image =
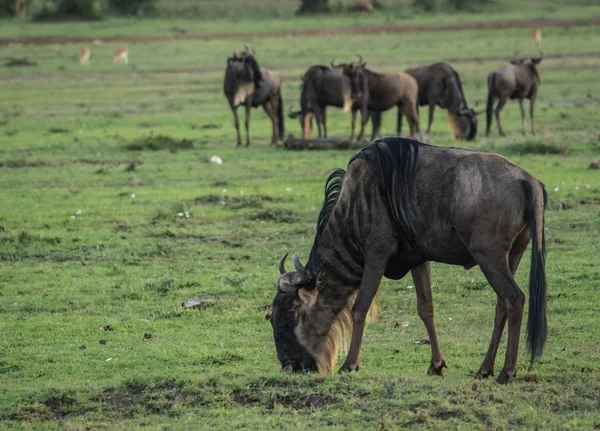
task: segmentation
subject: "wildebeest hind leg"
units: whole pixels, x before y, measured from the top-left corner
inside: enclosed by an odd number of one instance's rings
[[[523,99],[519,99],[519,103],[521,116],[522,130],[522,134],[525,135],[525,112]]]
[[[500,117],[500,113],[507,101],[507,97],[505,96],[501,96],[495,109],[495,115],[498,126],[499,134],[501,136],[505,136],[501,122]]]
[[[265,112],[269,117],[272,123],[272,134],[271,145],[277,145],[278,141],[278,125],[277,108],[272,101],[264,103],[263,108]]]
[[[350,347],[345,361],[339,371],[344,372],[359,371],[360,351],[365,323],[367,314],[373,300],[376,295],[384,273],[385,267],[379,267],[379,262],[387,262],[388,258],[382,259],[376,259],[376,260],[365,258],[365,262],[378,262],[372,265],[366,264],[363,273],[358,293],[352,311],[353,326]]]
[[[327,138],[327,112],[326,107],[322,107],[321,110],[321,114],[323,126],[324,138]]]
[[[430,272],[430,264],[426,262],[412,269],[411,274],[415,285],[415,289],[417,296],[417,311],[427,330],[431,347],[432,358],[428,371],[428,375],[443,375],[443,368],[447,368],[447,363],[439,344],[434,324],[434,310],[431,285]]]
[[[496,310],[494,324],[494,328],[488,350],[481,366],[477,372],[475,377],[482,378],[486,378],[494,375],[494,371],[495,359],[505,324],[507,315],[505,306],[504,305],[504,301],[498,294],[497,299]]]
[[[530,115],[531,131],[532,135],[535,135],[534,116],[535,96],[532,96],[530,100]]]
[[[491,285],[498,295],[498,301],[502,301],[508,323],[508,340],[505,360],[503,368],[496,381],[501,384],[508,383],[509,380],[516,376],[517,364],[517,358],[523,310],[525,301],[525,296],[515,281],[508,264],[508,258],[505,254],[489,256],[473,254],[473,256],[480,266],[484,274]],[[496,318],[502,317],[502,310],[497,308]],[[491,348],[494,341],[493,338],[490,345]],[[502,322],[498,321],[495,326]],[[493,333],[496,334],[496,327]]]

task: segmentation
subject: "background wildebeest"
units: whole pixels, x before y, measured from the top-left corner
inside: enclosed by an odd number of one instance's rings
[[[302,78],[302,85],[300,101],[301,110],[297,111],[290,110],[289,114],[290,118],[299,118],[302,130],[302,139],[312,139],[312,121],[314,115],[317,125],[319,138],[323,137],[327,139],[327,106],[332,106],[343,108],[345,112],[349,111],[353,105],[350,93],[350,84],[349,79],[338,70],[322,65],[315,65],[308,69]],[[380,122],[381,113],[371,112],[370,114]],[[351,128],[354,130],[354,123]],[[354,132],[351,133],[353,138]]]
[[[251,108],[262,106],[272,122],[272,134],[271,145],[277,145],[278,138],[283,139],[284,133],[284,126],[283,105],[280,86],[280,78],[268,69],[261,68],[253,53],[249,53],[248,46],[241,54],[234,52],[233,56],[228,58],[224,81],[224,91],[233,113],[237,136],[237,146],[242,146],[237,109],[240,105],[245,105],[246,146],[250,146],[250,139],[249,128]]]
[[[331,374],[344,328],[352,333],[350,348],[341,371],[358,370],[360,349],[366,316],[383,276],[398,280],[411,271],[417,295],[418,313],[426,326],[431,344],[432,356],[428,373],[441,375],[446,363],[435,332],[429,260],[468,267],[479,265],[497,295],[496,316],[490,347],[477,375],[483,377],[493,376],[495,359],[504,326],[508,320],[507,355],[497,382],[505,383],[516,374],[518,348],[525,297],[514,278],[519,262],[531,238],[533,243],[529,287],[530,299],[527,332],[532,364],[535,357],[541,354],[546,338],[546,299],[544,213],[547,197],[543,185],[528,173],[502,156],[454,148],[437,147],[402,138],[385,138],[369,145],[351,159],[347,171],[337,170],[328,178],[325,189],[325,202],[318,218],[316,235],[306,268],[301,265],[297,252],[294,256],[295,271],[288,272],[285,267],[285,256],[281,259],[277,293],[273,301],[271,319],[278,358],[284,368],[294,370],[315,370]]]
[[[486,136],[489,136],[492,123],[492,113],[494,101],[498,98],[498,103],[494,111],[500,136],[505,136],[500,119],[500,113],[509,98],[518,100],[521,112],[522,132],[525,135],[525,114],[523,101],[526,98],[530,100],[530,111],[531,133],[535,135],[534,118],[534,109],[538,88],[541,82],[536,66],[542,61],[543,54],[538,57],[530,57],[519,59],[514,56],[511,60],[511,64],[500,68],[492,72],[488,76],[488,94],[486,110]]]
[[[428,124],[426,132],[429,136],[436,105],[447,110],[455,139],[473,140],[477,132],[477,113],[468,107],[460,77],[456,71],[446,62],[439,62],[428,66],[408,69],[404,71],[417,80],[418,88],[418,102],[419,106],[429,105],[429,111]],[[398,131],[402,129],[402,113],[398,112]]]
[[[366,63],[362,61],[362,56],[359,56],[359,61],[348,64],[334,65],[332,60],[332,67],[340,67],[350,81],[351,97],[361,114],[361,129],[357,139],[361,140],[364,136],[364,128],[368,119],[368,111],[383,112],[395,106],[406,115],[410,126],[411,138],[420,135],[419,119],[417,110],[418,88],[416,80],[408,74],[402,72],[398,73],[380,74],[366,68]],[[379,121],[374,121],[371,141],[377,137]],[[354,133],[355,109],[352,113],[352,134]]]

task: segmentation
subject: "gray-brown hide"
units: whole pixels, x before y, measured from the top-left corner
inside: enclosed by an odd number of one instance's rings
[[[416,80],[404,72],[396,73],[380,74],[367,69],[361,57],[358,62],[340,65],[343,72],[350,80],[351,96],[361,115],[361,129],[357,139],[362,140],[364,136],[364,129],[367,121],[369,111],[382,112],[394,107],[406,115],[409,123],[411,137],[420,136],[420,129],[417,105],[418,95],[418,88]],[[380,122],[374,122],[373,133],[370,140],[374,140],[378,133],[378,126]],[[352,124],[354,125],[355,110],[353,116]]]
[[[302,78],[302,87],[300,99],[300,111],[289,111],[290,118],[299,118],[302,130],[302,139],[312,139],[312,124],[313,116],[316,121],[318,129],[318,136],[327,138],[327,106],[334,106],[342,109],[346,112],[353,108],[353,104],[350,94],[350,86],[349,79],[338,70],[322,65],[315,65],[308,69],[308,70]],[[379,118],[381,113],[371,113]]]
[[[237,108],[241,105],[245,107],[246,147],[250,146],[250,136],[249,129],[251,108],[262,106],[272,122],[272,134],[271,145],[278,145],[278,139],[283,139],[284,133],[284,126],[283,105],[280,87],[281,83],[280,78],[268,69],[261,68],[254,55],[247,50],[239,54],[235,52],[227,61],[223,89],[233,113],[237,136],[237,147],[242,145]]]
[[[488,76],[488,94],[486,110],[486,136],[489,136],[492,123],[492,110],[494,112],[498,125],[499,135],[504,136],[505,134],[501,122],[500,113],[508,99],[517,99],[520,107],[522,124],[522,133],[525,134],[525,120],[524,99],[530,99],[530,111],[531,133],[535,135],[534,116],[534,108],[538,90],[541,81],[536,66],[542,61],[543,55],[536,57],[530,57],[521,59],[513,58],[511,64],[500,68],[492,72]],[[499,100],[496,106],[494,110],[494,100]]]
[[[429,111],[427,131],[429,135],[436,106],[447,110],[453,123],[453,131],[456,139],[472,140],[476,137],[477,129],[477,113],[468,107],[459,74],[446,62],[440,62],[427,66],[408,69],[404,71],[417,80],[418,88],[418,102],[419,106],[429,105]],[[398,131],[402,129],[402,113],[398,112]]]
[[[397,280],[411,272],[417,296],[418,313],[427,328],[432,351],[428,374],[441,375],[446,362],[436,335],[429,268],[429,261],[472,267],[478,264],[497,295],[496,314],[492,338],[487,354],[477,374],[481,377],[493,376],[496,355],[505,323],[509,322],[506,359],[497,381],[504,384],[516,375],[518,346],[525,296],[514,279],[520,260],[531,239],[533,243],[529,288],[530,297],[527,330],[528,345],[532,353],[531,361],[542,352],[546,337],[546,293],[544,227],[545,189],[537,179],[502,156],[454,148],[437,147],[402,138],[385,138],[369,145],[350,160],[346,174],[343,170],[336,170],[326,182],[325,201],[318,219],[316,237],[305,268],[294,254],[295,271],[287,271],[283,257],[271,317],[278,358],[284,368],[295,370],[316,370],[330,374],[335,364],[340,334],[345,327],[352,333],[349,351],[340,371],[358,370],[360,349],[367,312],[384,276]]]

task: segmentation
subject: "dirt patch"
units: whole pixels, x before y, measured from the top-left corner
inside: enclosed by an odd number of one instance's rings
[[[51,165],[47,163],[40,161],[36,161],[14,160],[9,160],[7,161],[0,161],[0,168],[16,168],[39,167],[46,167]]]
[[[37,62],[28,59],[28,57],[18,58],[11,57],[5,62],[5,67],[28,67],[37,66]]]
[[[276,405],[280,405],[286,408],[297,410],[317,410],[333,404],[337,404],[341,402],[339,398],[327,393],[312,393],[306,394],[295,392],[284,394],[271,394],[261,397],[256,393],[246,389],[237,388],[232,392],[233,401],[242,406],[246,406],[250,407],[257,406],[261,406],[271,411]]]
[[[148,151],[168,150],[172,152],[176,152],[180,150],[191,149],[193,148],[194,144],[192,140],[184,139],[175,139],[169,136],[163,135],[149,135],[151,136],[137,139],[126,146],[125,148],[130,151]]]
[[[251,40],[257,38],[297,37],[316,36],[353,35],[385,33],[402,33],[444,31],[518,29],[524,28],[578,26],[590,26],[600,24],[600,16],[582,19],[560,18],[543,18],[507,20],[481,21],[446,23],[372,25],[337,27],[327,27],[311,29],[285,30],[277,30],[239,33],[231,32],[224,32],[200,34],[191,34],[183,33],[143,36],[114,36],[101,38],[104,43],[118,42],[142,42],[172,40],[209,40],[222,39]],[[0,45],[18,44],[31,45],[66,44],[92,43],[97,38],[93,37],[34,36],[32,37],[0,38]]]
[[[248,217],[252,220],[262,222],[288,223],[292,223],[297,222],[299,218],[291,211],[286,209],[278,208],[274,208],[263,211],[258,212]]]
[[[171,379],[167,379],[154,382],[143,382],[132,380],[119,387],[106,390],[101,396],[90,401],[106,404],[119,413],[126,417],[143,416],[147,414],[175,414],[171,409],[175,403],[182,403],[191,406],[201,406],[207,404],[201,391],[193,388],[186,388],[185,384]]]

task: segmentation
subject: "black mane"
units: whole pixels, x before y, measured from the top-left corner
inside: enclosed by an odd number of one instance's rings
[[[425,145],[413,140],[402,138],[385,138],[373,142],[351,158],[349,164],[358,159],[365,160],[378,178],[379,191],[384,200],[389,216],[395,226],[401,246],[408,249],[416,244],[416,226],[418,222],[414,209],[417,204],[414,181],[419,149],[419,145]]]
[[[245,58],[245,60],[250,66],[253,72],[253,78],[254,84],[256,89],[258,89],[261,83],[263,76],[262,78],[262,73],[258,61],[250,54],[248,54]]]
[[[320,237],[324,228],[328,221],[339,198],[344,176],[346,172],[342,169],[337,169],[332,172],[326,181],[325,185],[324,194],[325,195],[323,205],[320,211],[317,222],[317,226],[315,238],[308,261],[306,268],[313,276],[316,276],[318,269],[318,262],[316,261],[317,249]]]
[[[461,96],[463,104],[464,104],[464,108],[468,108],[462,85],[462,82],[459,75],[458,74],[453,68],[452,71],[456,80],[456,83],[458,87],[459,92]]]

